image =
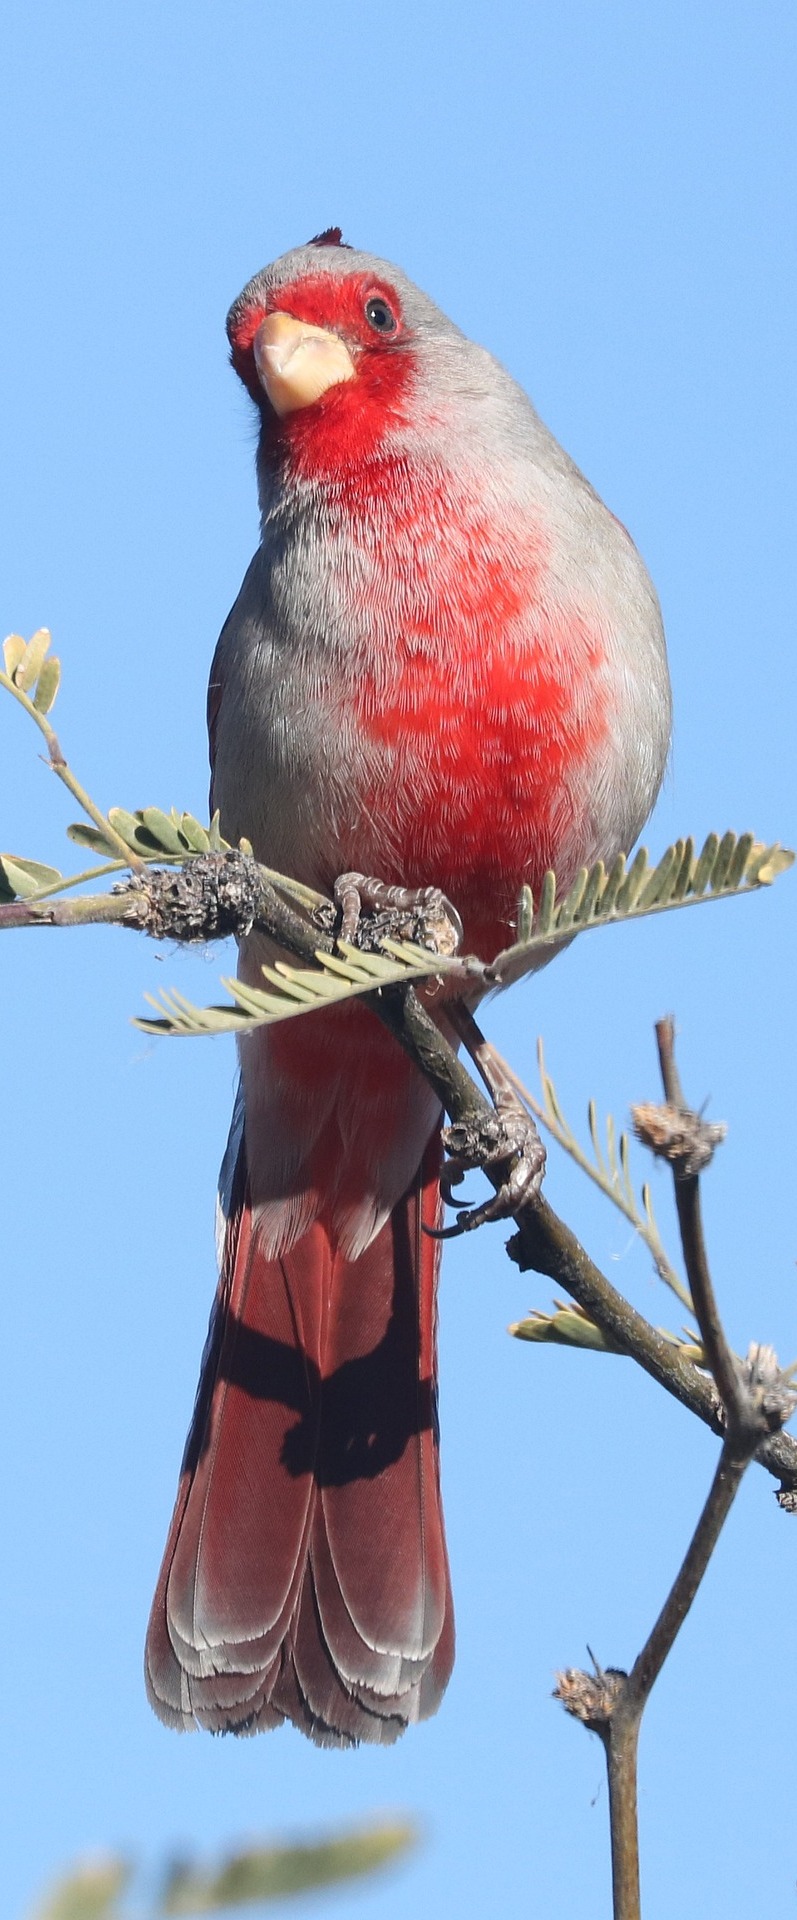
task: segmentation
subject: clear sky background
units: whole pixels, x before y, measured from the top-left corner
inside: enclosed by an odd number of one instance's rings
[[[102,804],[206,807],[205,684],[214,641],[257,540],[251,409],[228,366],[223,325],[228,304],[254,269],[334,221],[355,244],[396,260],[528,388],[545,419],[637,539],[660,591],[671,649],[676,721],[672,768],[647,841],[729,827],[795,843],[794,293],[795,15],[791,0],[451,4],[376,6],[170,0],[115,6],[29,3],[6,14],[3,64],[2,627],[50,625],[65,669],[56,717],[68,756]],[[443,1470],[459,1636],[456,1672],[439,1716],[387,1752],[319,1753],[290,1729],[244,1742],[175,1737],[155,1722],[144,1697],[140,1656],[213,1292],[212,1205],[234,1083],[233,1042],[150,1043],[128,1025],[146,989],[172,984],[210,999],[231,952],[193,958],[101,931],[8,936],[0,954],[4,1294],[3,1475],[3,1910],[17,1919],[50,1871],[90,1845],[120,1846],[143,1858],[320,1828],[391,1807],[417,1815],[425,1847],[393,1876],[328,1900],[329,1915],[605,1916],[609,1910],[606,1798],[601,1750],[549,1700],[557,1665],[631,1661],[661,1602],[709,1483],[717,1442],[625,1361],[521,1346],[504,1328],[551,1290],[506,1262],[500,1227],[447,1251],[441,1298]],[[579,1121],[590,1093],[622,1119],[630,1100],[657,1094],[652,1021],[675,1010],[687,1091],[731,1128],[704,1195],[713,1262],[733,1342],[772,1338],[784,1361],[797,1353],[794,1190],[794,878],[765,896],[586,939],[489,1013],[489,1031],[529,1076],[539,1030],[566,1109]],[[640,1758],[645,1917],[795,1913],[797,1858],[794,1781],[796,1531],[754,1469],[648,1714]],[[40,762],[35,732],[9,699],[0,699],[0,840],[5,848],[66,864],[72,806]],[[655,1321],[679,1322],[631,1231],[554,1150],[547,1192],[612,1276]],[[666,1178],[653,1175],[661,1222],[676,1249]]]

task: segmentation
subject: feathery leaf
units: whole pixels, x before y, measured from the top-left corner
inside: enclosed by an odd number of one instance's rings
[[[299,967],[283,962],[264,965],[261,973],[270,986],[264,990],[233,978],[221,982],[232,996],[234,1006],[199,1008],[173,990],[147,997],[160,1018],[138,1018],[134,1023],[145,1032],[180,1036],[210,1032],[247,1030],[391,986],[460,970],[459,963],[414,945],[385,940],[382,953],[364,953],[341,942],[335,955],[318,951],[316,968]]]
[[[148,1920],[167,1920],[167,1916],[231,1913],[365,1876],[398,1858],[417,1843],[417,1832],[407,1820],[386,1820],[323,1839],[265,1847],[251,1846],[233,1851],[219,1866],[203,1866],[190,1859],[175,1861],[162,1875],[159,1894],[153,1907],[147,1907]],[[60,1879],[29,1916],[27,1920],[121,1920],[120,1897],[132,1878],[129,1864],[113,1856],[82,1862]]]
[[[607,878],[599,861],[590,872],[582,868],[562,901],[557,901],[555,875],[546,873],[530,932],[498,955],[489,972],[494,984],[507,983],[538,963],[541,952],[561,935],[571,938],[589,928],[755,890],[769,883],[794,864],[794,854],[777,843],[769,846],[756,842],[750,832],[739,836],[729,832],[720,839],[716,834],[709,835],[697,858],[690,838],[671,844],[654,868],[650,866],[646,849],[639,849],[627,870],[623,856],[617,857]]]
[[[688,1289],[668,1259],[653,1212],[649,1186],[642,1185],[640,1207],[631,1180],[629,1138],[624,1130],[617,1134],[613,1116],[607,1116],[605,1152],[601,1140],[596,1105],[591,1099],[588,1109],[588,1126],[592,1148],[592,1158],[582,1147],[563,1113],[553,1081],[546,1067],[543,1044],[538,1040],[538,1059],[542,1099],[538,1101],[509,1068],[510,1077],[521,1099],[535,1119],[542,1124],[573,1161],[600,1189],[632,1225],[651,1253],[657,1274],[689,1311],[693,1309]],[[547,1335],[525,1333],[524,1338],[554,1338]]]

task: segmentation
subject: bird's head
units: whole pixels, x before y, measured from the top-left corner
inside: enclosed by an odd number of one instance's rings
[[[306,246],[294,250],[254,276],[232,306],[227,323],[233,364],[261,413],[261,446],[287,447],[316,464],[361,456],[376,448],[390,426],[397,426],[407,417],[410,394],[422,385],[431,339],[459,337],[451,322],[394,266],[343,245],[339,229],[331,229]]]

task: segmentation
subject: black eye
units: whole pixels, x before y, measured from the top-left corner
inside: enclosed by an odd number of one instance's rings
[[[365,302],[365,314],[369,324],[375,332],[384,335],[396,332],[398,323],[396,317],[386,300],[379,296],[372,296]]]

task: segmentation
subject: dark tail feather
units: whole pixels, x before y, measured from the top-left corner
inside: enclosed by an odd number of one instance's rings
[[[408,1723],[436,1711],[453,1663],[453,1619],[439,1486],[436,1392],[436,1287],[440,1248],[421,1229],[439,1221],[439,1152],[434,1141],[413,1184],[365,1252],[351,1260],[332,1250],[326,1224],[320,1219],[290,1249],[274,1257],[265,1255],[254,1231],[242,1142],[232,1184],[222,1266],[177,1500],[148,1630],[146,1664],[148,1695],[159,1717],[173,1726],[244,1732],[290,1720],[322,1745],[393,1741]]]

